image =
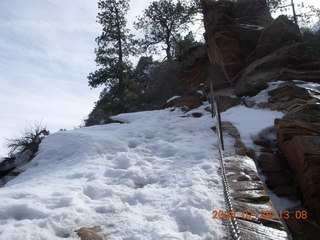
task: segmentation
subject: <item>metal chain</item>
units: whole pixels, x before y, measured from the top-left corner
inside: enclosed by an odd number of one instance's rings
[[[222,179],[224,194],[226,209],[229,212],[234,211],[233,208],[231,200],[230,191],[229,185],[227,180],[225,167],[224,154],[224,145],[222,131],[220,110],[219,112],[218,98],[214,97],[212,83],[210,80],[210,92],[211,104],[211,108],[214,113],[212,111],[212,117],[214,117],[215,115],[216,121],[216,132],[220,158],[221,170]],[[238,240],[242,239],[240,235],[240,230],[239,232],[238,224],[236,218],[229,218],[228,221],[229,228],[231,237],[231,239]]]

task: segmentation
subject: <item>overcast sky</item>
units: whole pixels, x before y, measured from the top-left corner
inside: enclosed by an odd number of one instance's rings
[[[8,152],[4,147],[4,138],[16,137],[29,124],[36,122],[42,122],[52,133],[62,128],[71,129],[80,125],[92,109],[99,96],[100,89],[90,90],[86,76],[96,69],[94,59],[95,38],[100,34],[100,26],[96,22],[97,11],[97,0],[0,0],[0,122],[0,156],[4,156]],[[141,14],[142,10],[146,8],[151,0],[132,0],[129,16],[129,22],[133,22],[135,16]],[[314,1],[318,6],[320,2]]]
[[[71,129],[75,126],[79,126],[92,109],[99,96],[100,89],[89,90],[87,75],[96,69],[94,49],[96,46],[95,39],[100,33],[100,25],[96,23],[97,7],[97,1],[93,0],[0,0],[0,122],[0,156],[5,155],[7,151],[4,147],[4,139],[19,135],[26,125],[41,121],[52,133],[62,128]],[[135,7],[130,10],[129,18],[132,23],[136,14],[141,12],[148,4],[149,0],[136,0],[132,2]]]

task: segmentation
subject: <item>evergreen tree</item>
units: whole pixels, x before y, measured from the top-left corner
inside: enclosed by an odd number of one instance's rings
[[[97,37],[96,40],[98,46],[95,51],[96,55],[96,64],[101,67],[94,72],[89,74],[88,78],[89,80],[89,86],[94,87],[105,84],[107,89],[114,93],[114,98],[122,102],[124,98],[126,76],[129,69],[129,65],[128,58],[133,48],[132,49],[133,36],[131,35],[126,27],[127,22],[125,16],[129,8],[129,0],[99,0],[98,7],[100,10],[97,17],[97,21],[102,25],[103,29],[101,36]]]
[[[150,49],[150,47],[154,47],[159,44],[166,44],[164,49],[166,53],[167,60],[172,60],[173,56],[172,52],[173,45],[177,40],[181,38],[180,34],[184,31],[188,29],[187,23],[192,22],[194,16],[199,10],[194,4],[188,3],[185,1],[179,0],[175,2],[168,0],[161,0],[152,2],[149,6],[144,12],[143,16],[138,18],[138,22],[135,23],[136,29],[140,29],[144,30],[145,34],[145,39],[141,41],[141,45],[143,46],[145,50]]]
[[[281,9],[284,5],[286,0],[268,0],[266,1],[268,6],[270,10],[270,12],[275,12]]]
[[[301,27],[302,24],[305,27],[311,23],[311,18],[320,16],[319,15],[319,9],[316,8],[312,5],[305,5],[303,1],[299,1],[299,2],[292,0],[268,0],[266,1],[271,13],[280,12],[286,15]]]
[[[173,46],[174,58],[175,60],[182,61],[185,56],[189,51],[192,47],[199,46],[200,44],[200,43],[196,41],[192,32],[190,31],[185,37],[180,39],[175,42]]]
[[[305,41],[309,42],[310,46],[312,46],[314,50],[317,57],[320,58],[320,30],[314,32],[308,29],[303,29],[303,36]]]

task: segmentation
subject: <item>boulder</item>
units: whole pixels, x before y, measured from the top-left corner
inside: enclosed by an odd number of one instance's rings
[[[306,104],[293,111],[288,113],[284,118],[275,120],[275,124],[277,131],[278,144],[282,149],[285,142],[290,140],[294,137],[299,135],[310,136],[320,136],[320,104]]]
[[[238,97],[224,96],[219,96],[219,108],[220,112],[223,112],[235,106],[237,106],[241,104],[241,99],[237,98]]]
[[[316,217],[318,222],[320,222],[320,147],[320,135],[316,136],[297,135],[282,144],[282,148],[286,155],[287,159],[295,174],[304,199],[308,206]]]
[[[6,157],[5,159],[4,157],[0,163],[0,176],[6,172],[8,172],[15,168],[16,167],[17,167],[16,157]]]
[[[20,160],[15,158],[17,157],[6,157],[5,159],[4,157],[0,163],[0,187],[3,187],[8,181],[12,179],[13,174],[12,174],[14,170],[18,167],[20,163],[23,164],[27,162],[23,161],[18,161]]]
[[[161,107],[162,109],[172,107],[178,107],[182,109],[182,110],[186,112],[199,107],[202,105],[203,96],[200,94],[196,92],[189,92],[191,93],[187,93],[182,96],[171,101],[165,104]]]
[[[302,88],[295,85],[295,83],[291,82],[285,82],[275,89],[270,91],[268,93],[270,97],[269,100],[270,103],[276,103],[282,101],[289,101],[292,99],[298,99],[307,100],[305,101],[311,100],[310,94],[308,92],[305,88]]]
[[[320,70],[310,70],[306,69],[302,70],[295,70],[287,68],[283,68],[280,73],[277,77],[278,80],[295,80],[297,79],[308,82],[320,82]]]
[[[210,61],[208,57],[207,51],[205,46],[199,46],[191,49],[188,55],[186,60],[184,62],[184,67],[182,75],[182,81],[186,83],[187,88],[191,91],[197,91],[202,84],[208,85],[209,81],[212,80],[214,89],[216,90],[219,89],[229,87],[231,86],[218,66],[213,65]]]
[[[269,153],[263,153],[258,157],[258,161],[261,168],[261,171],[265,173],[266,172],[281,172],[285,169],[282,162],[281,161],[276,155]]]
[[[302,240],[308,239],[309,240],[318,240],[319,238],[320,226],[316,224],[314,220],[310,217],[310,214],[308,210],[308,218],[302,221],[299,219],[293,217],[286,220],[285,221],[293,236],[293,239]],[[296,211],[301,211],[301,209],[296,209]]]
[[[194,112],[193,114],[192,112],[192,116],[196,118],[199,118],[203,116],[203,114],[198,112]]]
[[[237,219],[242,239],[288,239],[283,226],[271,202],[269,197],[265,191],[254,164],[253,160],[247,157],[232,156],[234,157],[226,157],[225,162],[226,170],[228,178],[227,178],[230,188],[230,193],[232,200],[234,210],[237,211]],[[265,212],[270,210],[271,214],[271,218],[258,220],[256,217],[261,215],[261,212]],[[252,219],[247,218],[246,215],[250,210],[253,215]]]
[[[305,104],[286,114],[284,118],[275,120],[275,125],[277,130],[278,144],[280,148],[285,154],[288,162],[296,177],[303,196],[304,201],[314,214],[320,223],[320,141],[320,105],[309,103],[310,104]]]
[[[102,231],[101,227],[97,226],[90,228],[85,228],[85,227],[78,229],[80,230],[75,230],[75,231],[80,238],[82,240],[107,240],[107,238],[101,233]]]
[[[220,66],[227,80],[231,83],[231,81],[244,66],[245,62],[244,60],[255,48],[261,32],[264,26],[268,24],[271,20],[270,14],[267,10],[266,5],[264,0],[249,0],[236,2],[228,1],[221,1],[217,2],[203,1],[204,23],[206,31],[205,37],[206,39],[208,50],[208,55],[212,64]]]
[[[236,95],[243,95],[254,96],[262,90],[268,87],[268,82],[279,80],[279,76],[280,76],[283,69],[288,69],[289,67],[294,70],[296,65],[298,67],[307,62],[314,62],[316,59],[313,50],[310,46],[305,43],[299,42],[283,46],[270,54],[259,59],[250,64],[246,67],[232,80],[234,85]],[[294,78],[289,80],[295,80]]]
[[[269,189],[273,189],[278,186],[285,185],[290,185],[292,183],[291,174],[289,173],[268,173],[266,183]]]
[[[293,82],[285,82],[280,84],[277,88],[268,92],[269,98],[267,103],[260,103],[259,106],[269,108],[273,110],[288,112],[298,108],[309,103],[315,103],[319,101],[317,98],[311,96],[308,89],[303,88],[298,86]]]
[[[249,63],[253,62],[267,55],[289,43],[296,42],[301,42],[302,38],[298,26],[296,25],[285,16],[281,15],[265,28],[262,32],[258,41],[256,49],[247,57],[246,62]]]

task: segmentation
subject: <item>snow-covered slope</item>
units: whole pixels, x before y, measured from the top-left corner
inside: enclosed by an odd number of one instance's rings
[[[211,219],[211,211],[224,209],[221,180],[218,174],[219,163],[215,137],[210,128],[214,123],[203,107],[196,111],[205,114],[200,118],[193,118],[190,111],[187,115],[177,109],[153,111],[119,115],[113,118],[126,123],[102,125],[53,134],[44,140],[36,157],[30,164],[25,172],[0,189],[0,239],[24,239],[28,240],[53,239],[78,239],[74,231],[82,227],[101,226],[108,239],[208,239],[221,239],[225,232],[221,221]]]

